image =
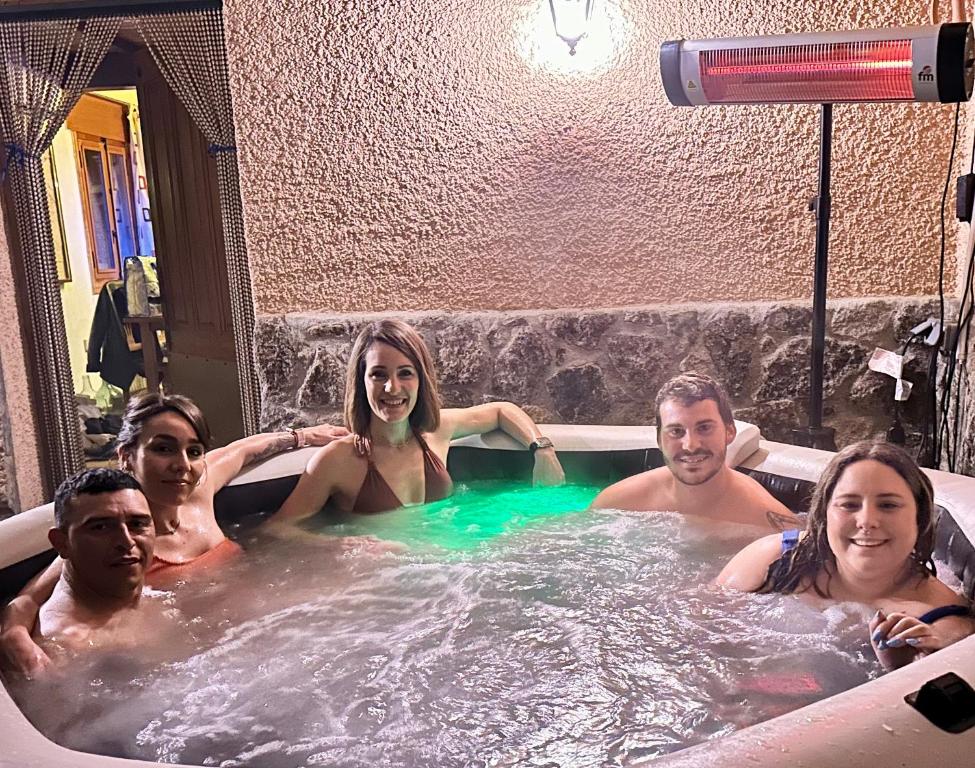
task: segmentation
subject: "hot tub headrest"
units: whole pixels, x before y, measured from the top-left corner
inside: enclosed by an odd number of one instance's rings
[[[46,534],[54,523],[54,504],[52,502],[25,511],[3,521],[3,546],[0,550],[0,569],[27,559],[51,548]]]

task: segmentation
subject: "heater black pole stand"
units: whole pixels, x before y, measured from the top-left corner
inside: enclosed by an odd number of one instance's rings
[[[831,206],[830,185],[832,130],[832,104],[822,104],[819,176],[819,194],[811,205],[816,214],[816,246],[809,401],[807,429],[793,429],[793,440],[796,445],[832,451],[836,450],[834,429],[823,425],[823,384],[824,372],[829,229]]]

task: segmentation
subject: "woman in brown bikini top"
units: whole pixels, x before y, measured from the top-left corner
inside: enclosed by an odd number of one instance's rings
[[[294,524],[328,506],[341,512],[374,513],[441,499],[451,494],[453,485],[446,469],[446,458],[451,439],[501,429],[534,452],[534,482],[545,486],[564,483],[564,474],[551,443],[522,409],[510,403],[499,402],[461,409],[441,409],[432,359],[424,340],[412,327],[398,320],[383,320],[369,324],[360,333],[354,345],[347,370],[345,417],[351,435],[321,448],[310,461],[293,492],[269,524],[272,531],[293,536]]]

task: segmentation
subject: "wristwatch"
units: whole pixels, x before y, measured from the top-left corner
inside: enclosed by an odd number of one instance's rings
[[[537,450],[541,449],[554,448],[552,440],[544,436],[539,436],[530,443],[528,447],[533,456]]]

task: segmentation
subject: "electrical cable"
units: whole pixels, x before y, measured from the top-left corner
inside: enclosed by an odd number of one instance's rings
[[[957,403],[960,402],[960,393],[955,398],[956,403],[954,415],[951,411],[951,401],[956,392],[955,377],[958,372],[958,349],[967,350],[973,316],[975,316],[975,294],[973,290],[972,281],[975,276],[975,260],[969,259],[966,273],[963,293],[958,309],[954,344],[947,354],[943,384],[943,396],[940,411],[942,420],[940,434],[943,439],[949,471],[954,472],[956,463],[960,435],[959,428],[960,409]],[[949,419],[953,428],[948,429]],[[952,440],[954,445],[954,452],[952,448]],[[964,341],[961,340],[964,332]]]
[[[955,454],[951,457],[949,468],[951,472],[955,472],[955,466],[961,442],[960,433],[960,422],[963,402],[962,391],[963,378],[965,373],[964,367],[957,367],[958,376],[957,387],[958,391],[955,400],[955,405],[952,423],[952,438],[955,448]],[[961,350],[967,350],[970,338],[972,311],[971,307],[965,319],[965,339]],[[960,341],[962,325],[959,325],[958,337]],[[966,359],[962,356],[962,362]]]
[[[949,471],[954,471],[960,439],[959,425],[960,409],[957,403],[961,402],[959,393],[953,392],[956,388],[960,389],[961,383],[955,386],[955,377],[959,372],[959,350],[962,350],[962,362],[970,339],[971,325],[975,311],[975,289],[972,282],[975,275],[975,260],[969,258],[964,279],[964,287],[958,310],[954,343],[947,356],[943,390],[945,394],[940,411],[943,419],[941,433],[947,437],[946,449]],[[951,400],[954,395],[956,403],[955,411],[952,417],[950,407]],[[953,429],[947,431],[947,421],[950,417]],[[949,443],[954,440],[955,452],[951,451]]]
[[[924,333],[924,331],[920,332],[912,333],[905,342],[901,349],[900,355],[903,358],[908,350],[909,346],[913,341]]]
[[[940,412],[941,422],[939,438],[943,440],[945,457],[948,463],[948,472],[954,472],[958,446],[958,407],[956,403],[954,417],[951,412],[951,403],[955,380],[955,374],[958,368],[958,352],[963,330],[968,338],[968,330],[971,326],[973,306],[965,307],[971,296],[971,287],[973,263],[969,261],[968,270],[965,276],[965,286],[959,306],[955,335],[955,342],[948,354],[943,382],[943,392]],[[954,450],[952,450],[952,441],[954,441]],[[952,429],[948,427],[950,421]]]
[[[917,458],[920,465],[932,468],[936,466],[933,457],[933,446],[935,434],[937,407],[937,389],[936,385],[938,364],[938,348],[933,348],[928,359],[927,381],[929,385],[927,394],[928,406],[923,413],[922,429],[921,433],[922,437],[917,452]]]
[[[961,376],[965,372],[958,367],[958,350],[967,351],[970,338],[972,320],[975,315],[975,294],[972,287],[972,281],[975,276],[975,260],[969,259],[962,298],[959,307],[955,342],[950,361],[950,372],[947,382],[948,391],[950,400],[951,390],[955,384],[955,374],[959,375],[957,389],[961,388]],[[956,404],[953,416],[947,408],[944,413],[945,418],[952,417],[951,439],[954,441],[955,453],[947,450],[949,471],[954,472],[960,439],[960,413],[961,393],[957,392],[955,399]],[[961,340],[964,331],[964,341]]]
[[[893,421],[888,432],[888,441],[895,442],[891,437],[892,432],[895,426],[901,426],[901,418],[902,403],[895,399],[893,405]],[[917,331],[910,334],[902,346],[900,352],[900,356],[903,360],[912,342],[925,335],[926,331]],[[925,414],[922,426],[922,437],[916,457],[920,464],[923,460],[923,452],[927,437],[927,417]],[[901,428],[901,439],[903,442],[903,429]]]
[[[952,172],[957,145],[960,111],[960,103],[956,103],[952,141],[940,208],[940,247],[938,281],[939,301],[939,322],[943,334],[945,315],[944,279],[946,248],[946,231],[945,208],[952,176]],[[934,429],[932,445],[934,466],[940,464],[942,450],[941,441],[941,424],[937,416],[937,384],[932,388],[935,392],[933,400],[935,404]],[[946,391],[942,399],[942,409],[945,405],[945,399],[951,399]]]
[[[975,173],[975,130],[973,130],[973,135],[972,148],[970,169],[970,173]]]

